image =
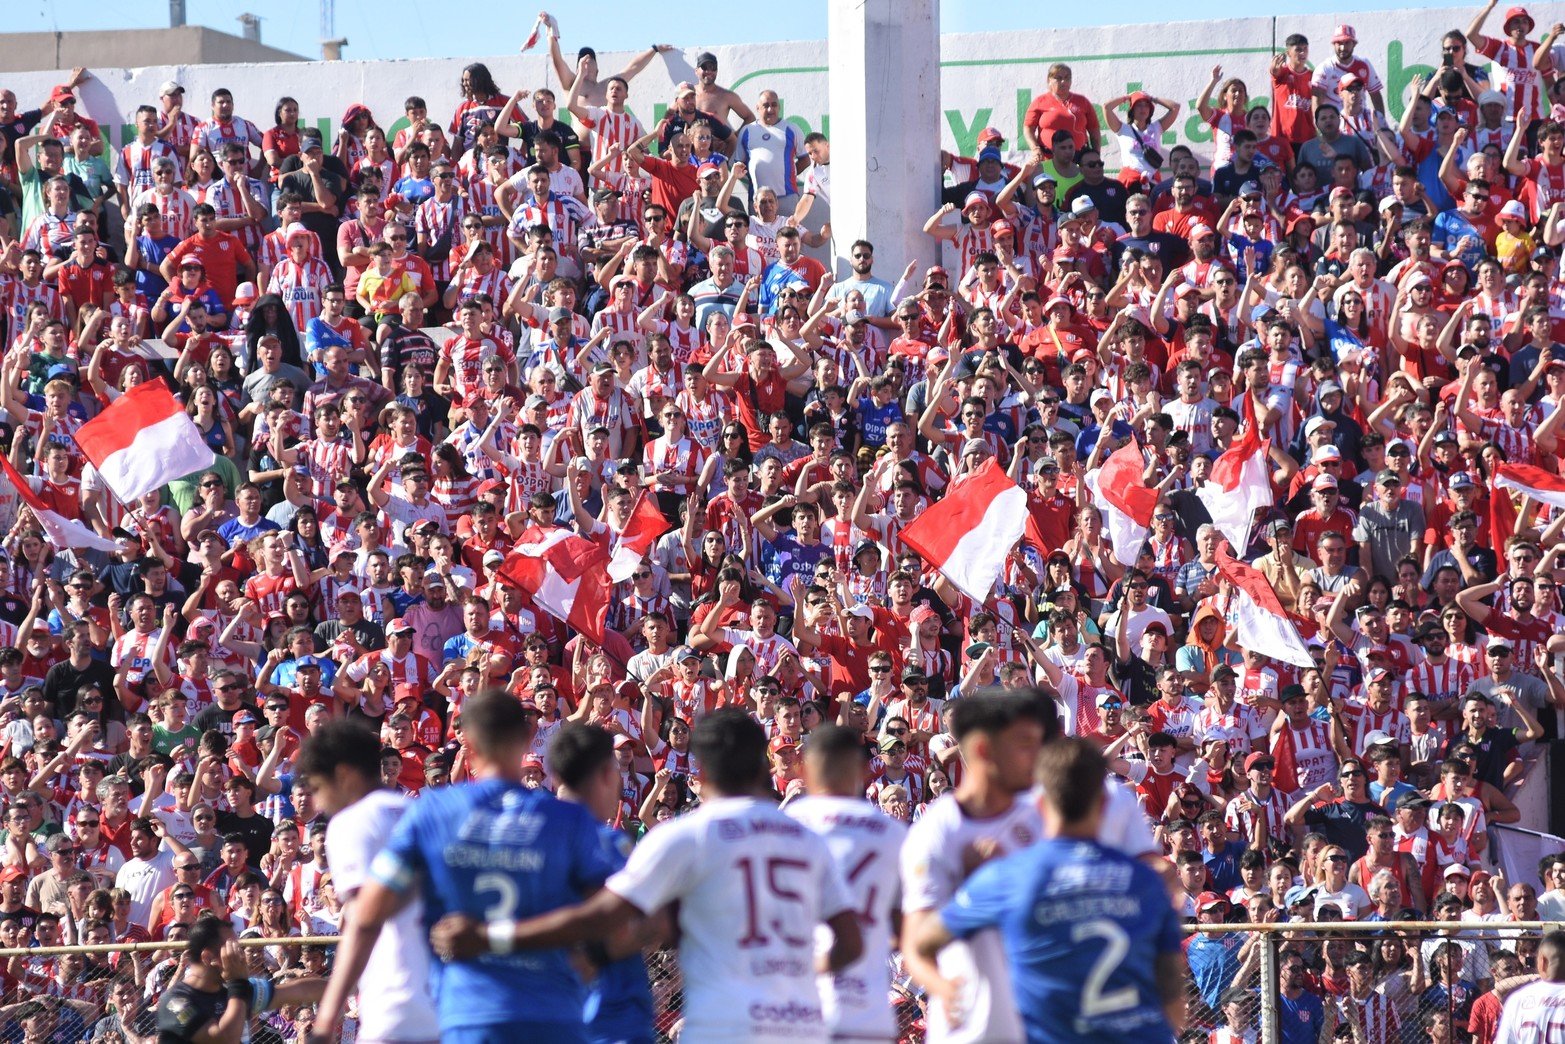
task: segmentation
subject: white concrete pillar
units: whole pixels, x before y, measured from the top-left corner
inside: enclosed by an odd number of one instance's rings
[[[828,41],[833,249],[838,258],[836,276],[848,273],[845,261],[849,244],[862,237],[876,246],[876,276],[894,283],[906,263],[917,256],[925,266],[939,257],[938,243],[921,233],[922,221],[939,206],[940,164],[939,0],[829,0]]]

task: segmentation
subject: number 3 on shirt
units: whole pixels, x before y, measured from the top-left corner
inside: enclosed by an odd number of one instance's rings
[[[483,919],[488,922],[513,920],[519,901],[519,891],[514,881],[505,875],[494,872],[486,872],[477,875],[474,881],[474,893],[480,895],[493,892],[497,898],[484,909]]]
[[[1104,987],[1108,979],[1119,967],[1130,948],[1129,937],[1119,925],[1111,921],[1099,919],[1081,922],[1073,926],[1071,934],[1072,943],[1079,943],[1089,939],[1100,939],[1104,944],[1087,977],[1082,994],[1080,1012],[1082,1017],[1089,1018],[1112,1013],[1135,1007],[1139,999],[1137,988],[1132,984],[1105,994]]]

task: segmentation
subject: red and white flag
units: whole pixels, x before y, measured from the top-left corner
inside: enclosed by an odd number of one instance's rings
[[[97,550],[111,552],[118,550],[117,542],[101,536],[80,522],[66,518],[47,506],[46,502],[35,492],[25,478],[18,473],[4,455],[0,453],[0,471],[15,489],[21,502],[29,508],[56,549]]]
[[[900,537],[957,588],[980,605],[988,600],[1013,547],[1031,528],[1032,538],[1042,544],[1030,515],[1025,492],[1012,481],[991,457],[980,468],[952,483],[945,496],[903,529]]]
[[[618,536],[608,568],[609,577],[616,582],[622,582],[630,578],[637,568],[651,552],[657,540],[672,527],[659,508],[655,499],[642,489],[625,527]]]
[[[1147,486],[1144,479],[1145,461],[1137,443],[1131,442],[1106,458],[1097,470],[1085,477],[1094,497],[1094,502],[1103,515],[1104,528],[1110,538],[1116,561],[1127,566],[1134,565],[1145,542],[1158,495],[1156,490]]]
[[[551,532],[536,542],[518,545],[497,569],[498,576],[529,594],[534,604],[569,625],[596,645],[602,645],[611,587],[607,571],[609,552],[603,544],[563,529]]]
[[[1215,556],[1219,574],[1232,585],[1231,600],[1227,615],[1240,647],[1303,668],[1315,667],[1315,661],[1267,577],[1247,563],[1234,557],[1226,546],[1219,546]]]
[[[1231,544],[1242,552],[1249,548],[1256,510],[1273,505],[1274,498],[1268,465],[1269,441],[1261,438],[1255,425],[1246,428],[1245,434],[1214,462],[1208,478],[1195,493],[1206,507],[1214,525]]]
[[[194,422],[160,380],[148,380],[130,389],[76,432],[76,440],[86,458],[96,467],[111,490],[127,505],[133,505],[140,496],[214,464],[215,457]]]
[[[521,46],[520,51],[525,53],[536,45],[543,29],[548,26],[558,32],[558,27],[554,20],[553,16],[545,12],[540,12],[527,39]]]
[[[1515,491],[1558,510],[1565,510],[1565,479],[1533,465],[1505,463],[1500,465],[1494,480],[1495,486]]]

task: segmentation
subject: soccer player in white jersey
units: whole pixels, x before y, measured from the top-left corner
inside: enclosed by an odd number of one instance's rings
[[[1545,935],[1538,948],[1536,969],[1541,978],[1514,991],[1506,998],[1495,1040],[1509,1044],[1543,1044],[1565,1038],[1565,931],[1554,930]]]
[[[839,725],[821,725],[809,735],[805,751],[805,774],[808,796],[786,803],[785,812],[825,839],[842,873],[863,935],[863,956],[834,976],[821,976],[820,989],[827,1026],[833,1040],[896,1040],[896,1025],[887,1000],[890,991],[891,919],[898,892],[899,853],[907,832],[904,824],[886,815],[864,798],[864,779],[869,757],[858,732]]]
[[[651,914],[678,900],[684,997],[682,1043],[695,1044],[711,1041],[796,1042],[828,1039],[814,974],[844,970],[863,953],[858,920],[826,841],[783,813],[768,797],[767,739],[763,728],[741,709],[729,708],[709,713],[696,724],[691,743],[703,799],[699,809],[655,829],[633,851],[626,866],[585,902],[521,921],[482,923],[458,914],[442,919],[431,932],[436,952],[449,959],[481,954],[496,945],[508,949],[538,949],[605,939],[636,913]],[[830,948],[817,959],[812,928],[823,923],[833,932]]]
[[[325,723],[305,740],[298,757],[295,776],[308,783],[320,808],[330,817],[326,837],[327,859],[337,893],[345,903],[344,921],[352,923],[354,895],[367,879],[368,868],[408,805],[405,795],[380,787],[380,744],[373,731],[356,722],[338,720]],[[345,939],[335,972],[322,999],[316,1026],[325,1033],[334,1028],[344,1012],[348,995],[360,978],[358,1040],[363,1044],[374,1042],[434,1042],[441,1036],[429,987],[428,952],[423,940],[422,906],[416,899],[390,920],[371,950],[355,947],[352,935]]]
[[[940,1003],[932,1004],[928,1021],[928,1042],[970,1042],[1024,1039],[1025,1033],[1014,1004],[1000,934],[985,930],[943,947],[934,966],[919,956],[913,947],[923,927],[955,894],[971,871],[985,859],[1015,852],[1042,838],[1042,818],[1032,787],[1035,762],[1045,740],[1061,733],[1051,697],[1035,689],[995,694],[978,694],[955,702],[949,728],[961,751],[964,770],[961,784],[930,805],[911,830],[902,852],[902,947],[906,969],[925,987],[960,978],[963,988],[960,1018],[954,1024]],[[1137,859],[1159,851],[1131,790],[1109,780],[1100,842]]]

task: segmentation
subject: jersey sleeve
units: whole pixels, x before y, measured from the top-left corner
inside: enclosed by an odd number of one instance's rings
[[[1145,864],[1138,861],[1135,865],[1136,880],[1143,896],[1144,912],[1149,918],[1155,918],[1154,943],[1159,954],[1179,952],[1183,949],[1184,937],[1183,926],[1168,896],[1166,887],[1157,873]]]
[[[624,834],[600,827],[582,806],[572,806],[577,811],[573,855],[574,885],[584,894],[594,891],[625,865],[627,853],[616,845],[615,834],[625,838]]]
[[[940,910],[941,922],[954,937],[965,938],[984,928],[997,926],[1015,897],[1016,890],[1006,869],[1011,860],[1004,859],[988,864],[978,870],[957,892],[953,899]]]
[[[624,868],[608,878],[605,887],[645,913],[651,913],[682,895],[684,889],[693,878],[701,855],[698,839],[690,836],[685,824],[675,821],[647,834],[644,840],[633,850]]]

